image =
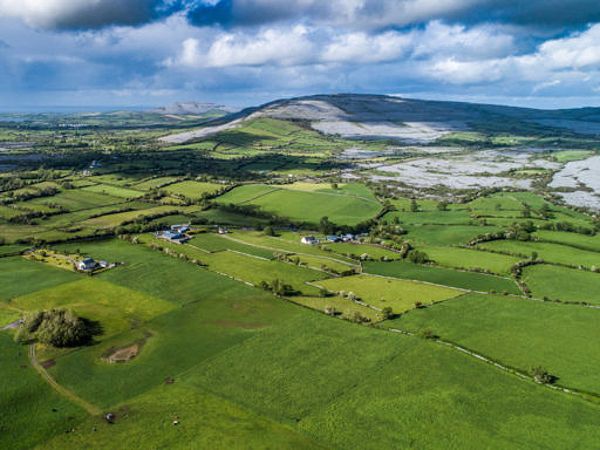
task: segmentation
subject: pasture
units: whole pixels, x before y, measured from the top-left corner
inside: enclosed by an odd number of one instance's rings
[[[479,248],[500,252],[525,258],[531,257],[534,252],[537,253],[539,259],[542,259],[547,262],[568,265],[589,267],[596,266],[600,266],[600,252],[596,252],[579,249],[569,246],[560,244],[540,242],[499,240],[485,243],[478,245]]]
[[[335,293],[343,292],[356,294],[363,302],[381,309],[389,306],[396,315],[416,307],[416,302],[424,305],[433,303],[462,295],[463,291],[445,287],[431,285],[413,281],[389,278],[365,274],[347,277],[324,280],[314,283],[317,285]]]
[[[253,205],[273,214],[300,222],[318,223],[322,217],[326,216],[333,222],[340,225],[354,225],[374,217],[380,210],[381,206],[370,191],[365,188],[345,185],[338,189],[325,188],[317,189],[313,186],[289,186],[245,185],[236,188],[216,200],[221,203],[230,203],[246,205]]]
[[[506,275],[510,273],[511,267],[522,259],[518,257],[492,253],[468,248],[454,247],[428,246],[421,246],[417,248],[423,251],[436,263],[442,266],[453,268],[471,270],[483,269],[495,274]]]
[[[192,199],[198,199],[207,194],[212,194],[226,187],[220,184],[195,181],[184,181],[179,183],[171,184],[161,189],[171,195],[178,195]]]
[[[364,272],[374,274],[404,279],[423,281],[447,286],[476,291],[507,293],[520,295],[521,291],[512,279],[485,274],[455,270],[441,267],[419,265],[404,261],[397,261],[393,262],[365,262],[363,265]]]
[[[535,297],[542,298],[546,297],[553,300],[558,299],[565,301],[584,302],[597,305],[600,305],[600,274],[586,271],[548,265],[536,265],[524,269],[523,274],[523,279],[530,289]]]
[[[540,365],[558,378],[558,384],[600,394],[600,375],[594,368],[600,357],[600,347],[596,344],[600,336],[600,328],[596,325],[600,319],[600,311],[576,306],[530,301],[517,298],[472,294],[424,309],[412,311],[388,323],[388,327],[396,327],[417,333],[429,330],[442,338],[456,343],[525,372]]]

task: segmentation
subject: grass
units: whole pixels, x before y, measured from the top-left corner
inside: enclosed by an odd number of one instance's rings
[[[369,256],[369,258],[376,259],[386,258],[389,259],[398,259],[401,257],[399,253],[394,252],[384,248],[370,245],[363,245],[348,243],[343,243],[339,243],[325,244],[325,248],[329,249],[336,253],[346,256],[353,257],[359,257],[365,254]]]
[[[544,241],[567,245],[573,246],[577,248],[600,252],[600,233],[593,236],[584,235],[576,233],[563,232],[540,230],[535,232],[535,236],[541,240]]]
[[[363,265],[363,272],[405,279],[409,279],[422,281],[464,289],[487,292],[505,292],[518,295],[522,293],[513,280],[485,274],[461,271],[439,267],[419,265],[404,261],[398,261],[394,262],[365,262]]]
[[[595,154],[595,152],[590,150],[567,150],[563,151],[552,152],[552,156],[557,162],[564,163],[585,159]]]
[[[0,300],[8,301],[16,297],[28,294],[39,290],[56,287],[64,283],[72,282],[81,278],[78,274],[53,267],[44,263],[29,261],[20,256],[0,258]]]
[[[310,185],[307,191],[304,185],[297,186],[293,185],[289,186],[245,185],[236,188],[220,197],[216,201],[223,203],[231,203],[257,206],[268,212],[300,222],[318,223],[322,217],[326,216],[333,222],[340,225],[354,225],[374,217],[381,208],[379,204],[372,193],[362,186],[344,185],[339,189],[335,190],[330,188],[318,189]]]
[[[547,265],[538,265],[524,268],[523,279],[531,290],[533,295],[539,298],[547,297],[550,299],[557,299],[571,301],[583,302],[600,305],[600,274],[579,270]]]
[[[474,238],[482,234],[489,233],[493,233],[501,230],[500,227],[487,226],[461,225],[423,225],[419,226],[412,226],[406,227],[408,232],[407,239],[418,244],[435,245],[453,245],[466,244]]]
[[[119,186],[110,185],[104,184],[95,185],[82,188],[83,191],[93,192],[100,193],[116,197],[127,199],[133,199],[138,198],[144,195],[144,193],[140,191]]]
[[[600,348],[596,344],[600,336],[600,330],[597,325],[600,315],[600,311],[574,306],[535,302],[506,297],[472,294],[425,309],[413,311],[391,322],[388,326],[401,328],[417,333],[430,329],[435,334],[526,372],[532,368],[540,365],[554,375],[559,377],[558,382],[562,385],[593,392],[600,394],[600,374],[594,368],[600,357]]]
[[[539,258],[547,262],[569,265],[590,267],[595,266],[600,266],[600,253],[578,249],[565,245],[541,242],[499,240],[481,244],[477,247],[510,254],[518,255],[522,258],[530,257],[533,252],[537,253]]]
[[[466,210],[451,210],[447,211],[433,211],[411,212],[404,212],[394,211],[386,214],[384,218],[390,222],[396,218],[403,224],[412,225],[422,225],[426,224],[441,225],[471,225],[474,221]]]
[[[512,266],[522,258],[511,256],[496,254],[488,252],[464,248],[454,247],[426,246],[422,246],[417,249],[426,252],[430,259],[440,265],[453,268],[472,270],[477,269],[484,269],[496,274],[505,275],[509,274]]]
[[[325,297],[307,297],[297,296],[288,298],[292,302],[323,313],[327,308],[334,308],[340,318],[347,319],[352,319],[355,313],[359,313],[362,317],[367,317],[373,324],[382,320],[382,315],[373,309],[356,303],[352,301],[335,296]]]
[[[41,204],[46,204],[51,203],[65,208],[70,211],[74,211],[109,205],[123,202],[122,198],[97,192],[78,189],[73,189],[60,192],[52,197],[47,197],[32,199],[26,203]]]
[[[58,450],[88,447],[121,450],[124,442],[135,444],[139,448],[164,448],[175,449],[206,448],[227,450],[284,448],[304,449],[323,448],[316,441],[291,427],[261,416],[236,404],[185,383],[159,386],[129,401],[116,411],[127,411],[126,415],[119,417],[117,426],[110,426],[97,418],[90,418],[78,427],[78,433],[60,434],[44,444],[44,448]],[[176,417],[179,422],[177,426],[172,425]]]
[[[10,335],[5,332],[0,332],[0,377],[2,381],[2,389],[0,389],[0,407],[2,411],[0,418],[0,448],[11,449],[29,449],[47,442],[55,435],[62,434],[78,426],[83,417],[83,411],[55,393],[35,371],[28,363],[27,354],[27,347],[14,343]]]
[[[214,233],[201,233],[195,235],[193,239],[188,244],[201,248],[210,252],[216,252],[228,250],[231,250],[268,259],[273,259],[273,251],[241,243],[235,240],[230,239]]]
[[[211,183],[194,181],[183,181],[183,182],[172,184],[161,189],[168,193],[179,195],[193,199],[201,198],[205,194],[211,194],[216,192],[223,188],[224,186],[220,184]]]
[[[63,245],[59,247],[69,252],[78,249],[84,253],[93,255],[97,259],[108,259],[123,262],[123,265],[98,275],[99,279],[105,280],[149,295],[167,300],[178,305],[194,303],[207,298],[227,298],[227,296],[235,296],[239,286],[236,282],[175,258],[165,255],[141,245],[135,245],[119,240],[106,240],[101,241]]]
[[[173,211],[174,212],[178,211],[176,206],[164,205],[141,210],[130,211],[105,215],[85,220],[81,225],[99,228],[109,228],[121,225],[122,223],[131,221],[156,214],[161,214]]]
[[[200,300],[157,317],[137,330],[132,330],[105,341],[99,345],[82,349],[59,358],[50,371],[60,383],[71,389],[84,398],[106,408],[129,400],[163,383],[167,377],[174,377],[178,383],[182,374],[207,359],[213,358],[218,354],[237,345],[274,325],[283,326],[298,312],[296,308],[261,291],[237,283],[234,289],[205,296]],[[134,342],[146,333],[151,333],[140,354],[127,364],[112,364],[100,363],[101,355],[108,349]]]
[[[552,392],[532,383],[527,383],[453,350],[420,340],[371,330],[318,315],[300,318],[285,328],[270,329],[232,349],[202,363],[184,376],[186,382],[278,421],[294,425],[329,448],[368,449],[393,448],[518,448],[563,447],[575,441],[582,446],[593,446],[600,434],[595,426],[598,406]]]
[[[462,291],[450,288],[431,285],[417,282],[369,275],[358,275],[349,277],[338,278],[320,281],[317,284],[333,292],[345,291],[354,293],[365,302],[378,308],[391,307],[394,313],[399,314],[414,308],[416,303],[428,304],[444,300],[461,295]]]
[[[54,308],[66,308],[71,309],[80,316],[99,322],[103,329],[103,334],[100,340],[131,328],[136,327],[155,316],[163,314],[174,308],[173,304],[158,298],[154,298],[140,292],[91,277],[87,277],[81,280],[37,291],[15,299],[11,302],[11,306],[28,311],[48,310]]]

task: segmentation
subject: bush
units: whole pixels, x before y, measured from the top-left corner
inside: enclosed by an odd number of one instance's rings
[[[536,382],[544,384],[553,384],[558,378],[552,375],[546,370],[543,367],[539,366],[533,368],[530,373]]]
[[[18,336],[19,341],[24,342],[31,339],[56,347],[73,347],[87,344],[91,341],[94,335],[99,333],[98,327],[91,322],[81,318],[76,315],[71,311],[66,309],[53,309],[49,311],[39,312],[33,313],[26,317]]]

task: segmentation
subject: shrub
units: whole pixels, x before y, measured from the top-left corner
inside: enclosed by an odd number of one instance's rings
[[[18,334],[18,339],[23,342],[27,340],[34,339],[40,342],[51,345],[55,347],[73,347],[83,345],[89,343],[95,334],[99,333],[98,327],[91,322],[81,318],[76,315],[71,311],[66,309],[53,309],[49,311],[31,313],[25,319],[21,329]]]

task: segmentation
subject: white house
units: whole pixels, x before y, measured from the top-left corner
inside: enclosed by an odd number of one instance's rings
[[[301,238],[301,242],[302,244],[311,245],[315,245],[319,243],[319,240],[317,239],[313,236],[305,236]]]

